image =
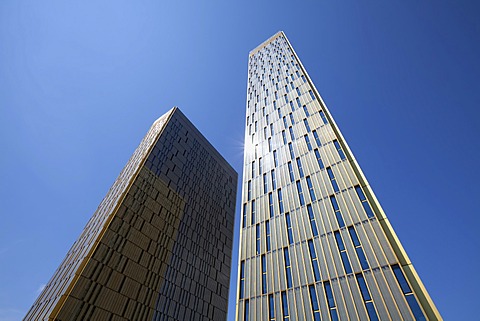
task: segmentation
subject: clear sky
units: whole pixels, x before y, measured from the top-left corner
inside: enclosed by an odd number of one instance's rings
[[[20,320],[54,272],[153,121],[173,106],[177,105],[236,169],[241,182],[242,170],[248,52],[280,29],[285,32],[321,94],[359,162],[438,309],[446,320],[478,320],[480,244],[480,173],[478,165],[480,161],[480,11],[476,1],[269,1],[30,1],[2,0],[0,4],[0,290],[0,321]],[[237,266],[236,252],[233,257],[229,321],[234,319]],[[237,209],[234,249],[238,246],[238,213]]]

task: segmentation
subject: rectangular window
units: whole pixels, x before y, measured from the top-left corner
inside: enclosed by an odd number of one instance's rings
[[[293,133],[293,129],[290,125],[289,130],[290,136],[292,141],[296,140],[295,139],[294,132]]]
[[[272,150],[272,144],[271,137],[269,137],[268,140],[268,144],[269,152],[273,151]]]
[[[277,188],[276,185],[276,180],[275,171],[273,168],[271,171],[272,188],[272,190],[275,190]]]
[[[356,275],[357,282],[364,301],[367,312],[371,321],[377,321],[379,320],[375,309],[373,301],[371,297],[366,283],[364,278],[362,274],[361,273]],[[421,320],[419,319],[417,318],[417,320]]]
[[[314,191],[313,184],[312,184],[310,176],[307,176],[306,178],[307,184],[309,191],[310,197],[312,202],[316,200],[315,192]]]
[[[291,159],[294,159],[295,157],[293,148],[292,143],[288,143],[289,150]]]
[[[308,240],[308,244],[311,261],[312,267],[314,273],[314,277],[315,281],[319,282],[321,278],[320,276],[320,272],[318,262],[314,245],[313,240]]]
[[[294,106],[293,101],[291,101],[289,102],[292,112],[295,110]]]
[[[313,90],[309,90],[309,94],[310,94],[312,100],[315,100],[316,99],[312,91]]]
[[[277,151],[275,149],[273,152],[274,162],[274,166],[277,167],[278,165]]]
[[[298,194],[301,207],[302,206],[306,205],[305,204],[303,193],[300,181],[297,181],[296,184]]]
[[[252,180],[255,176],[255,165],[256,167],[255,161],[252,161],[252,166],[251,170],[252,174]]]
[[[284,95],[285,101],[285,103],[288,103],[288,99],[287,94]],[[287,91],[288,89],[288,87],[286,86]]]
[[[315,216],[311,205],[309,205],[311,204],[307,205],[307,209],[309,217],[312,233],[313,237],[318,236],[318,230],[316,224]]]
[[[301,178],[303,178],[304,174],[302,164],[300,158],[296,158],[296,162],[298,169],[300,177]]]
[[[338,141],[336,140],[333,141],[335,148],[336,148],[339,155],[342,160],[346,159],[346,157]]]
[[[374,214],[365,196],[361,187],[357,185],[355,188],[357,194],[359,198],[366,213],[368,218],[370,218],[374,217]]]
[[[261,248],[260,250],[261,245],[260,232],[260,223],[256,224],[256,253],[257,255],[260,254]]]
[[[288,167],[289,172],[290,182],[293,182],[295,178],[294,179],[294,174],[292,165],[291,161],[288,161],[287,165]]]
[[[246,203],[243,205],[242,226],[244,228],[246,227],[247,213],[247,205]]]
[[[308,135],[304,135],[305,140],[308,150],[311,151],[312,149],[312,148]]]
[[[262,277],[262,294],[266,294],[267,292],[267,275],[266,258],[264,253],[261,257],[261,261]]]
[[[296,123],[295,122],[294,117],[292,113],[289,113],[289,117],[292,125]]]
[[[301,97],[301,93],[298,87],[296,87],[296,91],[299,97],[300,95]]]
[[[277,108],[277,104],[275,100],[274,99],[273,103],[275,110]],[[275,91],[275,95],[278,100],[277,94]]]
[[[304,83],[306,82],[306,79],[304,75],[301,76],[301,77]]]
[[[279,189],[277,190],[278,202],[280,214],[283,213],[284,209],[283,204],[283,198],[281,189]]]
[[[268,189],[267,176],[268,175],[264,173],[263,176],[263,181],[264,193],[267,193]]]
[[[264,137],[265,140],[267,137],[267,127],[264,127],[263,131]]]
[[[316,285],[310,285],[309,288],[311,303],[312,307],[313,319],[315,321],[319,321],[321,320],[320,315],[320,310],[316,293],[315,286]]]
[[[289,244],[293,244],[293,232],[291,223],[291,219],[289,213],[286,213],[285,215],[287,231],[288,240]]]
[[[269,297],[269,319],[270,321],[274,321],[275,319],[274,301],[273,294],[270,294]]]
[[[348,257],[342,238],[339,231],[334,232],[334,233],[338,249],[339,249],[343,264],[346,274],[348,274],[352,273],[352,270]]]
[[[331,282],[327,281],[325,282],[324,283],[324,287],[325,293],[327,300],[328,306],[330,311],[331,321],[338,320],[338,315],[333,294],[330,283]]]
[[[251,207],[251,223],[252,225],[255,224],[255,210],[256,212],[255,205],[255,200],[252,200]]]
[[[269,220],[266,220],[265,224],[266,236],[266,248],[267,252],[271,250],[271,240],[270,235],[271,237],[270,230],[270,224]]]
[[[282,113],[280,108],[277,109],[279,119],[282,118]]]
[[[259,161],[259,174],[263,173],[263,168],[262,159],[260,156]]]
[[[285,90],[288,94],[289,92],[289,90],[288,85],[285,85]],[[288,83],[288,78],[286,80]]]
[[[322,111],[319,112],[324,124],[328,124],[328,121],[324,112]]]
[[[305,104],[303,107],[304,112],[306,117],[309,117],[310,115],[308,110]]]
[[[296,98],[297,106],[300,108],[302,105],[299,98],[298,97]]]
[[[341,213],[336,199],[334,195],[330,196],[330,200],[335,213],[336,218],[339,226],[341,228],[345,226],[345,224]]]
[[[369,265],[366,258],[356,232],[353,226],[352,226],[348,228],[350,236],[354,245],[356,253],[362,268],[364,270],[369,268]]]
[[[244,298],[245,279],[245,261],[241,261],[240,272],[240,276],[239,293],[239,298],[242,299]]]
[[[332,170],[330,167],[327,167],[326,169],[333,188],[335,192],[339,192],[339,188]]]
[[[270,125],[270,135],[273,136],[274,134],[274,127],[272,123]]]
[[[284,145],[285,144],[287,144],[287,142],[285,130],[282,130],[282,136]]]
[[[273,196],[271,192],[270,192],[268,196],[269,198],[269,213],[270,217],[273,217],[274,215],[273,198]]]
[[[291,265],[290,260],[288,247],[285,247],[283,250],[284,254],[285,266],[286,278],[287,284],[287,288],[291,288],[292,286],[292,282]]]
[[[289,316],[288,303],[286,291],[282,291],[284,292],[281,292],[282,301],[283,319],[283,321],[288,321],[290,320]]]
[[[258,123],[256,120],[254,124],[255,126],[255,132],[259,131],[258,130]]]
[[[251,180],[249,180],[247,184],[247,200],[251,200],[252,188]]]
[[[248,321],[250,320],[249,317],[249,301],[248,299],[244,301],[244,321]]]
[[[426,319],[407,281],[399,265],[395,264],[396,265],[392,265],[392,269],[399,285],[412,312],[416,320],[426,320]]]
[[[320,147],[322,146],[322,144],[319,137],[317,132],[315,131],[317,130],[313,130],[312,132],[316,142],[317,146]]]
[[[324,166],[323,161],[322,161],[320,153],[319,153],[318,149],[314,149],[314,152],[317,159],[318,164],[321,170],[322,168],[323,170]]]
[[[283,116],[283,120],[284,128],[287,128],[288,126],[287,121],[285,116]]]

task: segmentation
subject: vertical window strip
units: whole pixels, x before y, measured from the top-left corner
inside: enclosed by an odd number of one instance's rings
[[[307,107],[305,106],[307,105],[303,105],[303,109],[306,117],[309,117],[310,115]]]
[[[308,240],[308,244],[311,261],[312,267],[314,274],[314,278],[316,282],[320,281],[321,277],[320,276],[320,272],[318,262],[318,258],[317,258],[315,249],[314,245],[313,240]]]
[[[245,282],[245,260],[241,261],[240,270],[240,276],[239,293],[239,299],[243,299],[244,298]]]
[[[286,291],[282,291],[281,293],[282,301],[283,319],[283,321],[288,321],[290,320],[289,315],[288,303]]]
[[[300,181],[298,181],[300,180],[296,181],[296,185],[299,198],[300,204],[302,206],[306,205],[305,204],[303,193],[303,192]]]
[[[288,102],[290,103],[290,105],[292,112],[295,110],[294,106],[292,101]]]
[[[357,185],[355,188],[357,194],[359,198],[366,213],[368,218],[370,218],[374,217],[374,214],[367,199],[366,198],[361,187]]]
[[[256,224],[256,253],[257,255],[260,254],[261,248],[260,250],[261,244],[260,227],[260,223]]]
[[[289,252],[288,246],[283,249],[284,254],[285,268],[286,278],[287,284],[287,288],[291,288],[292,286],[292,281],[291,266]]]
[[[262,294],[266,294],[267,292],[267,272],[266,261],[266,257],[264,253],[261,257],[261,261],[262,277]]]
[[[277,152],[275,149],[273,152],[274,164],[274,166],[277,167],[278,165],[278,159]]]
[[[356,253],[362,268],[364,270],[369,268],[369,265],[358,237],[356,232],[353,226],[352,226],[348,228],[350,236],[354,245]]]
[[[288,240],[289,244],[293,244],[293,232],[291,222],[290,214],[288,213],[286,213],[285,216],[286,221],[287,231]]]
[[[252,186],[251,180],[250,179],[247,183],[247,199],[248,201],[251,200]]]
[[[313,90],[309,90],[309,93],[312,100],[315,100],[316,99],[312,91]]]
[[[274,321],[275,320],[275,316],[274,301],[273,294],[271,294],[270,293],[268,302],[269,306],[269,319],[270,321]]]
[[[273,195],[271,191],[268,195],[269,203],[269,214],[271,218],[274,216],[273,198]]]
[[[379,321],[378,316],[375,309],[373,301],[371,297],[366,283],[364,278],[362,274],[361,273],[356,275],[357,282],[363,299],[366,307],[367,313],[371,321]]]
[[[339,192],[339,188],[332,170],[330,167],[327,167],[326,169],[330,180],[331,182],[332,188],[333,186],[334,191],[338,193]]]
[[[290,136],[292,141],[296,140],[295,139],[294,132],[293,133],[293,129],[290,125],[289,130]]]
[[[266,241],[266,249],[268,253],[271,249],[271,240],[270,225],[270,221],[268,220],[267,219],[265,223]]]
[[[272,190],[275,190],[276,188],[276,180],[275,171],[273,168],[271,171],[272,188]]]
[[[318,135],[317,131],[315,130],[312,131],[312,132],[315,140],[318,147],[321,147],[322,145],[322,144]]]
[[[277,191],[278,200],[279,210],[280,214],[283,213],[284,208],[283,205],[283,200],[282,191],[283,190],[279,189]]]
[[[392,269],[401,289],[410,308],[412,313],[416,320],[426,320],[426,319],[407,281],[399,265],[395,264],[396,265],[392,265]]]
[[[302,106],[299,98],[297,97],[296,99],[297,105],[299,108]]]
[[[302,164],[300,158],[296,158],[296,162],[298,169],[300,177],[301,178],[305,177],[304,176],[304,174]]]
[[[352,273],[352,270],[348,257],[342,238],[339,231],[335,231],[334,234],[336,241],[338,249],[339,249],[343,264],[346,275]]]
[[[328,124],[328,121],[324,112],[322,111],[319,112],[324,124]]]
[[[325,281],[323,285],[324,285],[325,294],[327,299],[328,307],[329,307],[330,315],[332,321],[337,320],[338,320],[338,315],[334,298],[331,286],[329,281]]]
[[[284,145],[285,144],[287,144],[287,140],[285,130],[282,130],[282,136]]]
[[[255,210],[256,212],[255,205],[255,200],[252,200],[251,207],[251,223],[252,225],[255,224]]]
[[[293,148],[292,143],[288,143],[289,150],[291,159],[294,159],[295,157],[294,151]]]
[[[342,215],[339,208],[338,203],[335,196],[331,195],[333,196],[330,196],[330,200],[335,213],[335,217],[336,217],[339,228],[343,228],[345,225]]]
[[[308,187],[311,200],[313,203],[316,199],[315,193],[314,191],[313,184],[312,184],[310,176],[308,176],[306,177],[307,185]]]
[[[290,182],[293,182],[295,180],[294,175],[293,169],[291,161],[288,161],[287,164],[289,172]]]
[[[282,119],[283,119],[284,128],[287,128],[288,126],[286,119],[286,118],[284,115]]]
[[[312,233],[313,237],[318,236],[318,230],[316,224],[315,216],[311,205],[309,205],[311,204],[307,205],[307,210],[309,217]]]
[[[339,155],[342,160],[346,159],[346,157],[338,141],[336,140],[333,141],[335,148],[336,148]]]
[[[317,148],[316,150],[315,148],[314,152],[317,159],[317,162],[321,170],[322,169],[324,168],[323,160],[322,162],[321,156]]]
[[[264,173],[263,176],[263,181],[264,193],[267,193],[268,189],[267,176],[268,175]]]
[[[308,133],[309,132],[311,131],[311,130],[309,125],[307,119],[304,119],[303,121],[306,129]]]
[[[309,288],[311,302],[313,318],[314,321],[320,321],[320,310],[319,306],[316,292],[315,287],[315,285],[310,285]]]
[[[249,301],[247,298],[244,302],[244,321],[247,321],[251,320],[249,318]]]
[[[247,223],[246,220],[247,222],[247,203],[244,203],[243,207],[242,220],[242,227],[245,228]]]
[[[312,149],[312,148],[308,135],[304,135],[305,140],[308,150],[311,151]]]

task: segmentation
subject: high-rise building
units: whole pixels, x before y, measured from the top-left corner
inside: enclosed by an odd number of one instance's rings
[[[232,168],[177,108],[173,108],[155,122],[144,138],[49,282],[27,314],[24,320],[112,320],[226,320],[236,193],[237,174]]]
[[[263,320],[439,320],[441,317],[416,272],[339,129],[284,33],[279,32],[250,52],[249,60],[245,144],[237,303],[236,316],[238,321]]]

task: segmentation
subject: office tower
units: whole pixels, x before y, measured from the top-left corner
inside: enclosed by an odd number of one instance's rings
[[[373,192],[334,120],[284,33],[279,32],[249,53],[249,61],[245,145],[237,302],[236,315],[237,321],[266,320],[435,320],[442,319],[401,245]]]
[[[236,192],[237,174],[232,168],[178,109],[173,108],[154,123],[115,182],[49,282],[27,314],[24,320],[119,320],[226,320]]]

